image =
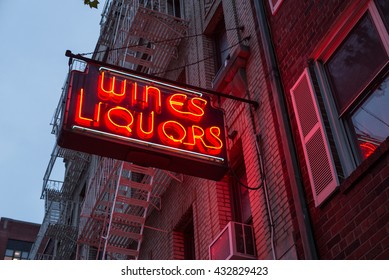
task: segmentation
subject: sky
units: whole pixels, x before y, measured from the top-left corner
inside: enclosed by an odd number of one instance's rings
[[[101,14],[105,1],[100,0],[99,9],[93,9],[84,5],[83,0],[65,0],[61,1],[45,0],[0,0],[0,183],[0,216],[35,223],[42,223],[44,216],[44,200],[40,199],[43,185],[43,179],[55,142],[55,136],[51,134],[51,128],[50,123],[59,99],[68,70],[68,58],[64,55],[67,48],[74,53],[93,52],[98,38]],[[61,179],[61,171],[50,178]]]

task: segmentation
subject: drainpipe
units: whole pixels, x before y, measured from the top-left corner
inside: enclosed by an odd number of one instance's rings
[[[291,184],[292,193],[295,206],[299,229],[301,235],[304,254],[306,259],[318,259],[312,228],[304,195],[304,188],[303,184],[292,134],[291,124],[290,124],[280,76],[273,46],[272,44],[271,35],[266,16],[263,0],[254,0],[255,9],[257,14],[257,19],[263,48],[268,69],[272,92],[274,100],[277,118],[280,126],[280,130],[282,145],[285,152],[285,158],[288,170],[289,177]]]

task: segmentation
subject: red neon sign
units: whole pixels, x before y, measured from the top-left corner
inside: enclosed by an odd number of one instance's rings
[[[208,178],[219,179],[224,175],[227,167],[223,112],[211,106],[210,100],[200,92],[148,77],[142,77],[137,74],[125,72],[89,64],[85,72],[71,71],[69,88],[62,128],[58,142],[61,146],[104,156],[116,158],[142,164]],[[134,153],[143,159],[132,156]]]

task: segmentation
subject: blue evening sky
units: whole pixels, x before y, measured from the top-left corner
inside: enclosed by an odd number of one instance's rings
[[[0,0],[0,159],[0,217],[4,217],[31,222],[41,223],[44,216],[44,201],[40,199],[44,174],[48,164],[55,141],[55,137],[51,133],[50,122],[57,104],[68,69],[68,58],[63,55],[68,48],[74,53],[90,52],[94,50],[99,34],[99,24],[104,0],[100,1],[99,10],[89,8],[83,4],[84,0],[66,0],[62,1],[44,0]]]

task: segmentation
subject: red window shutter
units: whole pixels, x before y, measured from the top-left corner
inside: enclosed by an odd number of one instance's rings
[[[317,98],[313,88],[308,68],[307,67],[294,86],[290,90],[292,99],[293,107],[296,116],[300,137],[302,143],[313,195],[315,202],[315,206],[319,205],[335,190],[339,183],[335,168],[334,160],[330,151],[328,139],[325,131],[323,122],[318,104]]]

